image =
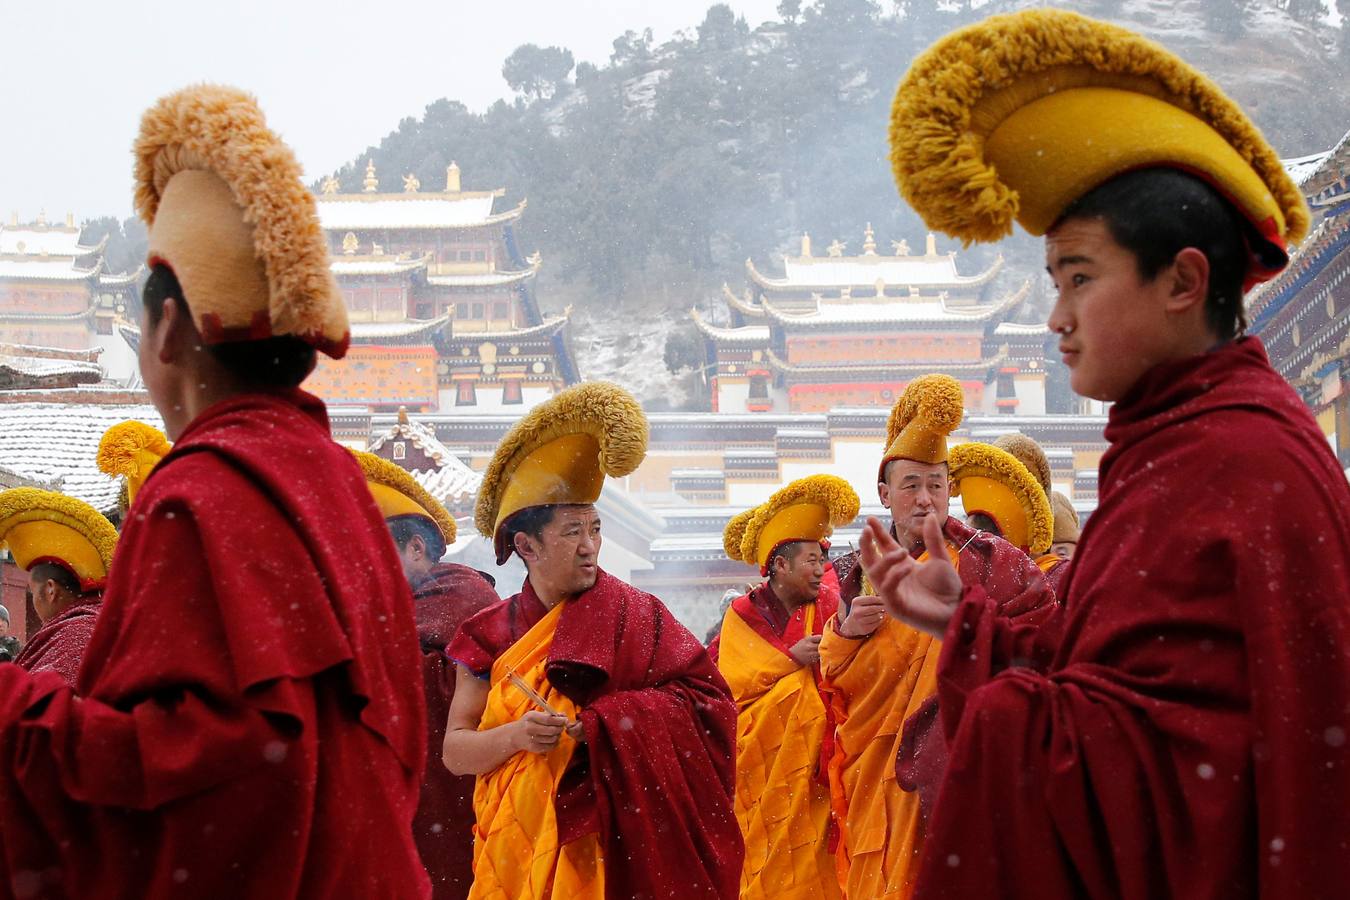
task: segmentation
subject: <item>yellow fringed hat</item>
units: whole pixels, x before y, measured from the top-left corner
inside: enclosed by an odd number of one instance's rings
[[[150,473],[163,457],[171,451],[172,445],[160,430],[135,420],[129,420],[110,427],[101,438],[97,453],[97,466],[104,474],[125,479],[128,506],[133,502],[137,493]]]
[[[639,403],[626,391],[612,383],[594,382],[568,388],[530,411],[502,440],[485,472],[475,510],[475,524],[483,536],[493,539],[499,565],[508,558],[513,549],[506,544],[502,524],[514,514],[529,507],[562,504],[593,504],[600,496],[605,476],[622,477],[634,471],[645,457],[648,438],[648,423]]]
[[[964,396],[960,384],[952,377],[940,374],[928,374],[918,378],[909,384],[894,405],[888,419],[886,441],[887,447],[879,468],[878,481],[884,481],[886,464],[897,459],[906,459],[933,464],[946,461],[948,457],[947,438],[959,425],[964,415]]]
[[[319,224],[315,200],[302,181],[302,171],[291,150],[269,128],[253,96],[225,86],[199,85],[165,96],[144,114],[134,149],[137,211],[149,229],[149,265],[166,264],[178,279],[197,328],[208,344],[292,335],[337,359],[345,354],[350,337],[346,308],[330,270],[327,245]]]
[[[1052,476],[1048,459],[1043,449],[1035,440],[1019,433],[1015,432],[1001,436],[993,442],[994,446],[1012,455],[1028,470],[1048,495],[1052,489]]]
[[[454,543],[457,535],[457,525],[448,511],[403,468],[372,453],[353,450],[365,476],[370,490],[383,517],[387,520],[410,515],[424,518],[435,524],[447,545]]]
[[[1055,490],[1050,496],[1053,515],[1053,532],[1052,543],[1077,543],[1080,535],[1080,519],[1077,511],[1067,496]]]
[[[1014,219],[1033,235],[1044,235],[1073,202],[1116,176],[1141,169],[1167,166],[1200,177],[1227,198],[1251,224],[1248,285],[1269,278],[1287,264],[1287,247],[1306,235],[1310,219],[1303,197],[1258,129],[1213,82],[1159,45],[1125,29],[1069,12],[1044,9],[994,16],[945,36],[915,60],[895,95],[890,126],[891,160],[899,191],[930,227],[969,242],[997,240],[1010,234]]]
[[[110,521],[83,501],[50,491],[24,487],[0,492],[0,538],[7,546],[17,565],[26,571],[39,564],[50,563],[61,566],[77,578],[84,593],[99,590],[105,585],[117,541],[117,533]]]
[[[733,517],[724,532],[724,548],[731,559],[758,565],[762,575],[767,573],[767,564],[776,549],[786,543],[805,541],[822,542],[833,532],[833,528],[853,522],[860,509],[859,497],[848,482],[836,476],[819,474],[794,481],[772,495],[766,503]],[[739,546],[732,544],[739,531]]]
[[[1032,473],[1011,454],[992,445],[969,441],[953,448],[949,457],[951,494],[960,497],[967,515],[983,513],[997,522],[1005,540],[1034,556],[1042,555],[1050,548],[1053,526],[1053,517],[1047,495]]]

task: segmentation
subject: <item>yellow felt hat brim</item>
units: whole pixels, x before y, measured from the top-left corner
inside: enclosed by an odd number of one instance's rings
[[[977,513],[983,513],[991,517],[998,525],[1005,540],[1024,551],[1029,545],[1029,528],[1027,515],[1020,501],[1010,489],[994,479],[983,476],[968,476],[961,479],[959,491],[964,510],[968,516]]]
[[[1017,221],[1032,235],[1043,236],[1073,202],[1116,176],[1140,169],[1165,166],[1192,172],[1220,190],[1266,236],[1285,233],[1285,218],[1269,189],[1255,171],[1217,131],[1202,120],[1168,102],[1134,91],[1104,87],[1082,87],[1060,90],[1025,104],[1017,104],[1015,110],[990,131],[985,142],[985,155],[1003,183],[1018,193]]]
[[[809,541],[819,543],[832,533],[830,510],[824,506],[812,503],[802,503],[789,506],[775,513],[761,529],[756,542],[756,561],[763,570],[774,549],[786,542]]]
[[[39,563],[54,562],[71,571],[80,581],[83,589],[88,590],[101,586],[106,580],[108,572],[99,552],[81,532],[65,524],[47,520],[35,520],[19,523],[9,528],[4,540],[18,566],[26,571]]]
[[[426,509],[402,493],[390,487],[380,484],[367,481],[368,486],[379,510],[383,518],[388,519],[400,516],[411,515],[419,516],[437,524],[434,516]]]
[[[503,558],[505,535],[501,525],[514,514],[531,507],[568,504],[594,504],[602,492],[605,474],[600,461],[600,443],[591,434],[573,433],[556,438],[534,449],[519,462],[502,492],[493,529],[494,542],[499,558]]]
[[[269,287],[265,267],[256,254],[253,227],[246,222],[229,186],[215,173],[202,170],[189,170],[173,175],[164,186],[155,220],[149,231],[148,256],[152,263],[168,265],[183,288],[185,301],[206,344],[245,339],[264,339],[272,336],[269,314]]]

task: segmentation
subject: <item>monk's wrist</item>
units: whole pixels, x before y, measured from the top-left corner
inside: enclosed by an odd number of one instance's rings
[[[855,641],[861,641],[871,636],[870,634],[854,635],[845,631],[845,621],[841,621],[836,614],[833,626],[835,633],[839,636],[848,640]]]

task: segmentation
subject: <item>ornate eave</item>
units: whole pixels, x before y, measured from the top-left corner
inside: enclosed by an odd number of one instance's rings
[[[332,257],[330,261],[330,269],[336,277],[356,277],[406,274],[426,268],[432,258],[430,253],[414,258],[406,254],[398,255],[381,254],[375,255],[360,255],[348,254]]]
[[[896,374],[918,375],[932,372],[953,373],[980,373],[1001,365],[1006,359],[1006,353],[1001,351],[991,358],[975,361],[956,361],[942,362],[926,361],[914,363],[894,363],[886,362],[823,366],[804,366],[791,364],[781,359],[770,347],[766,352],[766,361],[776,372],[797,377],[856,377],[893,378]]]
[[[402,345],[429,344],[435,336],[446,330],[451,320],[450,315],[444,315],[435,319],[425,320],[406,320],[399,322],[350,322],[352,345]]]
[[[82,269],[75,266],[69,257],[11,256],[0,258],[0,280],[15,281],[77,282],[94,280],[101,274],[105,262],[101,258],[92,268]]]
[[[881,275],[881,267],[898,259],[925,260],[940,257],[889,257],[876,255],[857,257],[806,257],[793,259],[796,265],[817,265],[824,266],[844,264],[853,266],[878,268],[877,277],[834,283],[805,283],[787,278],[776,278],[765,275],[758,270],[750,257],[745,263],[748,276],[755,284],[767,291],[786,292],[817,292],[839,289],[874,288]],[[967,291],[980,288],[989,283],[1002,269],[1004,261],[1001,255],[983,272],[973,276],[964,276],[936,281],[895,280],[883,282],[885,288],[894,288],[908,292],[911,285],[926,292],[955,291]],[[944,258],[952,258],[955,254],[947,254]]]
[[[514,271],[479,273],[427,275],[427,281],[429,285],[454,288],[494,287],[516,284],[533,278],[538,274],[539,266],[535,265],[529,269]]]
[[[758,320],[764,319],[765,315],[763,308],[747,301],[735,295],[725,283],[722,288],[725,300],[731,308],[748,318]]]
[[[697,328],[707,337],[717,343],[760,345],[766,345],[770,339],[770,330],[768,325],[746,326],[735,328],[723,328],[707,323],[697,309],[691,309],[690,314]]]
[[[783,326],[840,327],[851,328],[873,326],[984,324],[1007,315],[1023,302],[1030,292],[1030,281],[1025,281],[1021,288],[994,304],[970,306],[951,306],[943,296],[935,300],[912,300],[887,298],[884,302],[868,298],[854,298],[818,301],[816,310],[805,313],[792,313],[779,309],[765,296],[761,306],[769,319]]]
[[[538,325],[502,331],[453,331],[448,340],[455,343],[490,341],[509,341],[529,339],[544,339],[552,337],[562,331],[568,323],[570,316],[570,309],[562,315],[550,318]]]

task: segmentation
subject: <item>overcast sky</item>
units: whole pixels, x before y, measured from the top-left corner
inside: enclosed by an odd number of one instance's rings
[[[570,49],[578,61],[606,62],[616,35],[651,26],[658,42],[699,23],[713,0],[662,0],[656,3],[615,0],[388,0],[358,3],[345,0],[288,0],[71,2],[67,0],[0,0],[0,54],[5,70],[0,82],[0,212],[7,223],[13,210],[26,222],[45,209],[49,219],[131,214],[131,148],[141,112],[158,97],[184,85],[205,80],[230,83],[256,93],[272,127],[292,145],[310,177],[333,170],[441,96],[459,100],[479,111],[510,92],[500,75],[502,61],[519,44],[559,45]],[[752,27],[776,15],[777,0],[729,0]]]

